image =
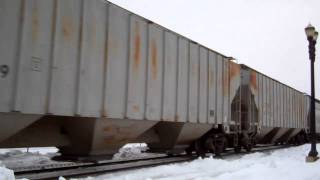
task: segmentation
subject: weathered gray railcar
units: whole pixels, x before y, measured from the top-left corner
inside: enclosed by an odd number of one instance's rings
[[[298,135],[302,131],[306,132],[308,128],[309,102],[309,97],[303,93],[292,88],[257,71],[245,65],[241,65],[241,87],[242,95],[241,99],[242,103],[241,109],[242,115],[241,119],[242,123],[246,125],[244,130],[249,131],[253,137],[254,136],[257,143],[278,143],[287,142],[294,137]]]
[[[318,100],[317,99],[315,104],[316,110],[316,132],[320,138],[320,101]]]
[[[234,108],[240,101],[235,98],[240,86],[240,66],[225,56],[209,49],[161,26],[110,3],[100,0],[0,0],[0,64],[1,68],[0,87],[0,147],[58,146],[64,154],[83,155],[114,154],[120,146],[130,142],[147,142],[152,151],[180,151],[212,129],[230,134],[238,133],[240,125],[238,111]],[[268,127],[269,119],[264,118],[262,127]],[[291,127],[299,127],[286,124]]]

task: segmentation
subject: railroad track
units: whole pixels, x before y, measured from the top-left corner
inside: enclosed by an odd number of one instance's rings
[[[73,162],[59,163],[47,165],[39,166],[34,166],[26,168],[13,168],[16,178],[39,179],[56,179],[61,176],[66,177],[77,177],[93,175],[124,170],[135,169],[145,167],[149,167],[167,164],[184,162],[193,160],[197,158],[196,156],[181,155],[177,156],[172,156],[160,155],[160,156],[149,158],[140,158],[128,160],[109,160],[97,162],[87,162],[81,163]],[[287,148],[291,146],[262,146],[253,149],[250,153],[270,151],[278,149]],[[232,150],[228,150],[219,157],[217,158],[225,159],[229,158],[233,156],[239,156],[239,154],[249,154],[246,152],[242,152],[238,154],[233,153]]]

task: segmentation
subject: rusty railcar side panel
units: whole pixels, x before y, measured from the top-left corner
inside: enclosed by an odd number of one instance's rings
[[[258,80],[259,78],[258,83],[258,95],[260,95],[256,97],[258,97],[259,104],[258,102],[258,113],[259,115],[258,114],[259,121],[258,119],[259,127],[260,128],[261,128],[264,115],[263,112],[263,92],[264,94],[263,89],[263,76],[261,74],[257,74]]]
[[[292,90],[288,88],[284,87],[283,91],[283,95],[282,100],[283,101],[282,108],[282,114],[281,119],[282,121],[281,126],[283,127],[290,128],[288,123],[287,120],[286,115],[288,115],[288,119],[290,119],[290,121],[293,121],[292,110],[292,99],[290,94],[292,93]]]
[[[298,93],[297,98],[298,98],[297,101],[298,101],[297,106],[298,116],[298,120],[296,126],[298,128],[300,128],[301,114],[301,95],[300,97]]]
[[[291,111],[292,116],[291,123],[287,123],[290,128],[294,127],[295,123],[296,124],[297,117],[296,113],[297,115],[296,107],[297,103],[296,102],[295,92],[292,90],[290,90],[291,94],[292,102],[292,113]]]
[[[316,109],[316,133],[320,133],[320,103],[318,102],[314,103],[317,105],[315,105]],[[309,102],[309,98],[306,98],[305,103],[308,104],[309,104],[310,100]],[[304,96],[307,97],[309,96]]]
[[[130,43],[129,74],[128,78],[127,109],[127,117],[131,119],[145,119],[145,103],[146,99],[145,95],[146,93],[147,69],[147,33],[147,23],[142,19],[136,16],[132,15],[130,19]]]
[[[22,29],[21,36],[21,46],[19,50],[20,52],[17,66],[17,72],[15,102],[14,110],[29,113],[47,113],[47,100],[48,92],[49,70],[51,59],[52,44],[50,43],[53,35],[53,25],[52,21],[54,14],[54,2],[32,1],[32,2],[24,4]],[[1,29],[7,27],[1,25]],[[5,60],[5,56],[0,58],[4,60]],[[3,17],[4,18],[10,14],[8,14]],[[4,55],[7,53],[3,53],[0,55]]]
[[[268,78],[266,79],[267,83],[267,90],[266,88],[267,94],[267,103],[266,101],[267,107],[267,123],[270,128],[272,124],[271,123],[272,119],[271,104],[272,103],[271,100],[272,95],[271,92],[272,94],[271,89],[271,79]]]
[[[294,93],[295,101],[295,109],[296,113],[295,111],[296,119],[293,127],[296,128],[297,128],[300,117],[298,116],[300,116],[299,107],[299,95],[298,97],[297,92]]]
[[[100,108],[103,101],[102,94],[103,96],[104,67],[107,62],[105,62],[106,58],[106,53],[109,51],[106,47],[107,35],[106,31],[108,28],[107,22],[109,17],[108,14],[108,6],[101,6],[100,2],[94,1],[84,1],[83,7],[82,24],[81,22],[82,28],[81,34],[82,36],[80,46],[80,65],[78,75],[78,90],[78,98],[76,114],[81,114],[87,117],[95,117],[99,116],[101,112]]]
[[[216,110],[217,114],[216,119],[216,124],[222,124],[223,120],[223,60],[221,56],[219,55],[218,54],[217,61],[217,95],[217,105]]]
[[[285,90],[286,90],[285,87],[284,87],[280,85],[280,93],[279,93],[281,101],[280,108],[280,119],[281,125],[282,127],[286,127],[286,121],[284,117],[285,117],[285,105],[288,101],[289,99],[284,95],[286,95]]]
[[[164,82],[163,107],[163,119],[166,121],[175,121],[176,119],[176,111],[177,98],[176,98],[178,93],[177,89],[178,79],[178,67],[177,69],[178,63],[178,37],[175,35],[169,32],[165,32],[165,40],[164,38],[165,43],[164,64],[164,77],[163,84]]]
[[[196,123],[198,120],[198,115],[199,95],[199,69],[199,45],[192,42],[190,42],[189,45],[189,54],[190,52],[189,61],[189,100],[188,105],[189,103],[188,112],[188,122]]]
[[[179,37],[178,48],[178,68],[177,97],[177,110],[176,117],[175,117],[177,122],[186,122],[188,114],[188,88],[189,88],[188,84],[189,64],[189,48],[188,41],[184,38]]]
[[[275,83],[274,86],[273,90],[274,92],[274,126],[278,126],[277,127],[280,125],[280,121],[278,121],[278,115],[279,111],[278,106],[279,108],[278,100],[279,96],[278,91],[278,83]]]
[[[229,85],[229,67],[228,62],[224,60],[223,63],[223,95],[222,99],[223,97],[223,124],[228,124],[229,118],[228,119],[229,115],[229,94],[230,90]]]
[[[208,50],[203,47],[200,47],[200,63],[199,61],[200,66],[199,71],[200,69],[199,80],[199,114],[198,112],[199,117],[198,118],[200,123],[208,123],[208,95],[209,97],[208,90],[208,66]]]
[[[208,92],[209,90],[208,97],[209,102],[208,105],[209,119],[209,123],[213,124],[216,122],[218,110],[217,105],[218,107],[217,100],[217,65],[218,61],[217,58],[217,54],[214,53],[209,51],[209,72],[208,77],[209,85]]]
[[[163,64],[164,44],[163,39],[164,41],[164,34],[163,30],[158,27],[157,25],[153,24],[149,24],[148,33],[148,62],[147,75],[146,108],[146,113],[145,118],[149,120],[157,120],[161,119],[162,109],[162,101],[163,71]]]
[[[283,96],[282,94],[283,98],[283,118],[282,116],[284,123],[284,127],[290,128],[291,124],[295,121],[292,121],[292,119],[289,119],[288,115],[287,117],[288,113],[288,103],[287,103],[289,98],[288,97],[288,93],[291,92],[291,89],[286,88],[288,87],[283,86]],[[288,122],[291,121],[291,123]]]
[[[0,52],[1,56],[0,61],[0,66],[6,69],[6,71],[0,73],[0,81],[1,85],[0,90],[0,112],[9,112],[15,110],[14,103],[16,97],[16,93],[15,93],[18,80],[17,81],[18,68],[19,68],[17,60],[20,58],[21,38],[22,24],[24,13],[24,1],[1,0],[0,23]]]
[[[267,97],[267,90],[266,77],[261,75],[262,76],[263,86],[263,95],[262,93],[263,99],[263,116],[262,123],[263,121],[262,125],[265,126],[267,125],[267,103],[266,105]]]
[[[62,1],[57,1],[56,18],[54,38],[53,56],[52,63],[52,77],[51,84],[49,108],[49,113],[57,115],[66,115],[70,116],[75,114],[76,110],[76,106],[78,99],[78,86],[79,80],[78,80],[80,64],[79,62],[80,58],[80,52],[79,45],[81,42],[81,28],[83,8],[83,1],[74,0],[66,1]]]
[[[107,116],[111,118],[124,118],[127,114],[126,115],[127,95],[127,88],[129,56],[129,38],[130,18],[129,13],[118,7],[110,5],[108,9],[109,9],[108,27],[107,32],[108,33],[106,45],[106,52],[105,66],[104,68],[106,72],[104,72],[104,90],[103,104],[101,108],[101,112],[102,116]]]
[[[283,126],[284,123],[282,119],[282,110],[281,110],[283,103],[282,104],[283,100],[283,97],[281,95],[281,86],[282,85],[278,84],[278,91],[279,97],[278,104],[279,102],[278,107],[279,109],[278,118],[280,126]]]
[[[276,98],[275,89],[275,81],[273,80],[271,80],[271,89],[270,87],[271,91],[270,89],[272,95],[271,96],[271,117],[272,115],[271,121],[271,125],[272,127],[276,126],[276,122],[274,121],[276,121],[275,117],[276,113],[275,104],[276,100],[275,96]]]
[[[289,118],[291,122],[295,122],[296,118],[295,111],[296,113],[295,108],[295,100],[294,95],[293,97],[294,91],[292,89],[288,89],[288,93],[287,97],[290,101],[289,102],[291,101],[292,102],[287,104],[290,105],[291,103],[291,109],[287,110],[289,111]],[[291,128],[293,125],[293,123],[291,123],[287,122],[286,124],[288,128]]]
[[[290,125],[290,128],[292,128],[296,125],[298,117],[297,114],[298,114],[297,107],[297,99],[296,94],[293,90],[292,92],[293,106],[293,119],[292,123],[288,124]]]
[[[304,117],[302,118],[307,118],[308,119],[309,109],[308,96],[305,95],[304,98],[304,106],[307,107],[305,112],[304,110]],[[303,123],[303,127],[308,127],[308,121],[309,120],[304,119]]]

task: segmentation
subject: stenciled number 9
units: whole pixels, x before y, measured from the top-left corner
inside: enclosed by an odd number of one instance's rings
[[[5,65],[1,65],[0,68],[0,73],[2,78],[6,77],[9,72],[9,66]]]

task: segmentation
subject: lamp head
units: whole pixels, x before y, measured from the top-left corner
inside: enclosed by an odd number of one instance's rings
[[[305,28],[305,32],[308,38],[313,38],[314,39],[315,32],[316,32],[314,27],[310,24]],[[316,34],[318,34],[317,32]]]

